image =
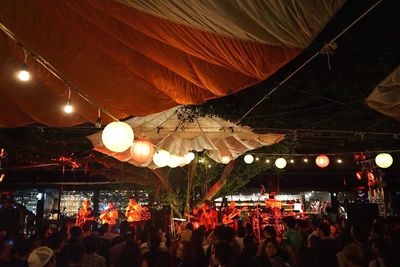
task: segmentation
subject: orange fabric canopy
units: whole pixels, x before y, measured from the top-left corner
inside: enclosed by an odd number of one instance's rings
[[[180,11],[180,15],[186,14],[189,19],[183,22],[170,10],[162,14],[155,10],[144,8],[145,2],[107,0],[103,1],[88,0],[84,1],[27,0],[23,1],[0,1],[0,23],[17,36],[28,48],[42,57],[52,65],[69,81],[77,85],[77,89],[118,118],[146,115],[162,111],[180,104],[199,104],[210,99],[234,93],[267,78],[302,51],[304,44],[310,43],[315,36],[340,7],[345,0],[331,0],[320,6],[308,3],[274,4],[275,1],[244,1],[245,5],[228,7],[234,2],[226,1],[226,9],[235,12],[243,11],[236,21],[234,16],[222,21],[216,19],[217,12],[204,8],[207,1],[201,0],[190,9]],[[73,93],[72,100],[76,112],[66,116],[62,109],[67,99],[67,87],[29,56],[27,62],[33,77],[29,82],[24,83],[17,80],[14,74],[24,60],[24,54],[21,47],[2,32],[0,36],[0,127],[13,127],[36,123],[57,127],[65,127],[96,120],[97,113],[95,108]],[[261,19],[255,23],[251,16],[261,16],[256,11],[268,10],[277,16],[266,20]],[[246,29],[253,29],[252,24],[264,24],[246,38]],[[227,32],[217,29],[233,25]],[[157,7],[158,0],[147,2]],[[202,17],[193,16],[203,9]],[[226,10],[222,3],[214,7]],[[209,19],[199,20],[209,14]]]

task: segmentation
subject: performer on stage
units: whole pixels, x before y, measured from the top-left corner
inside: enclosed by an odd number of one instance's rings
[[[241,210],[238,209],[237,210],[235,201],[230,201],[229,207],[225,207],[223,210],[223,217],[222,222],[224,225],[228,225],[237,230],[238,226],[238,225],[237,221],[240,216]]]
[[[211,206],[211,202],[208,200],[207,200],[200,206],[200,210],[199,213],[201,214],[200,217],[200,225],[204,225],[205,226],[207,230],[213,229],[217,226],[218,222],[218,212],[214,209]]]
[[[116,225],[116,221],[118,218],[118,210],[116,210],[116,209],[113,202],[109,200],[108,204],[107,209],[103,210],[100,215],[100,219],[102,224],[106,224],[104,223],[110,224],[111,230],[113,226]]]
[[[132,225],[136,227],[137,225],[141,220],[141,212],[142,208],[140,204],[141,203],[136,202],[136,200],[134,197],[130,197],[128,206],[126,209],[125,215],[127,219],[128,222],[132,223]]]
[[[78,211],[78,212],[75,225],[80,227],[82,228],[86,227],[90,227],[93,221],[94,221],[94,217],[92,208],[90,207],[91,203],[91,201],[89,200],[84,200],[82,204],[82,206]]]

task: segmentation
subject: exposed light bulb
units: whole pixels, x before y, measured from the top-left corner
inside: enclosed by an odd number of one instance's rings
[[[266,163],[270,163],[270,160],[268,159],[265,160]]]
[[[341,164],[342,163],[343,163],[342,159],[337,159],[337,163]]]
[[[24,81],[24,82],[29,80],[30,78],[30,71],[29,73],[28,68],[26,64],[24,64],[22,68],[19,71],[17,75],[19,80]]]
[[[294,159],[290,159],[290,163],[294,164],[292,163],[294,163]]]
[[[64,112],[68,113],[68,114],[73,112],[73,106],[72,106],[70,101],[68,100],[67,104],[64,106]]]
[[[304,158],[303,161],[306,163],[308,163],[308,158]]]

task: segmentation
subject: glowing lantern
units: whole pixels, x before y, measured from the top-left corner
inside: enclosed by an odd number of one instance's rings
[[[170,155],[171,154],[167,151],[163,150],[158,150],[153,156],[153,161],[155,165],[161,168],[167,166],[169,161]]]
[[[326,155],[322,154],[318,156],[315,161],[316,165],[321,168],[324,168],[328,166],[330,162],[329,157]]]
[[[244,158],[245,163],[250,164],[254,161],[254,157],[250,154],[247,154]]]
[[[188,164],[195,158],[195,154],[192,152],[190,152],[186,154],[185,153],[184,157],[186,160],[187,164]]]
[[[134,141],[132,146],[131,147],[130,152],[133,159],[138,162],[142,163],[151,160],[154,154],[154,148],[152,143],[148,141],[142,140],[136,140],[138,141]]]
[[[179,156],[179,159],[180,161],[178,166],[181,167],[182,167],[190,163],[191,161],[188,160],[188,158],[186,158],[186,154],[185,156]]]
[[[287,163],[287,161],[283,158],[277,158],[275,161],[275,165],[278,169],[282,169],[286,167]]]
[[[391,166],[393,162],[393,159],[391,155],[387,153],[381,153],[377,155],[375,159],[375,163],[381,168],[387,168]]]
[[[169,158],[168,162],[168,166],[171,168],[175,168],[178,167],[181,161],[181,157],[180,157],[176,155],[171,155]]]
[[[105,147],[111,151],[116,152],[122,152],[128,149],[132,144],[134,138],[134,134],[132,128],[127,124],[123,122],[110,122],[104,129],[102,133],[102,141]]]
[[[224,164],[228,164],[231,160],[232,159],[228,156],[224,156],[221,158],[221,162]]]

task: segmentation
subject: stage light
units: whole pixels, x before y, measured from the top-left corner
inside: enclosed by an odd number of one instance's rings
[[[387,153],[381,153],[377,155],[375,159],[375,163],[381,168],[388,168],[392,165],[393,161],[393,159],[391,155]]]
[[[246,164],[250,164],[253,163],[254,159],[254,158],[251,154],[247,154],[246,156],[245,154],[244,161]]]
[[[116,152],[122,152],[130,148],[133,142],[134,134],[132,129],[127,123],[116,121],[117,122],[112,122],[107,125],[104,129],[102,133],[102,140],[105,147],[111,151]]]
[[[282,169],[286,167],[287,163],[287,161],[283,158],[277,158],[275,161],[275,165],[278,169]]]
[[[324,168],[328,166],[330,161],[329,162],[329,157],[323,154],[322,154],[318,156],[315,161],[317,166],[321,168]]]
[[[26,82],[26,81],[30,80],[30,73],[28,69],[28,67],[26,63],[24,63],[22,67],[18,72],[17,77],[18,75],[19,80]]]

